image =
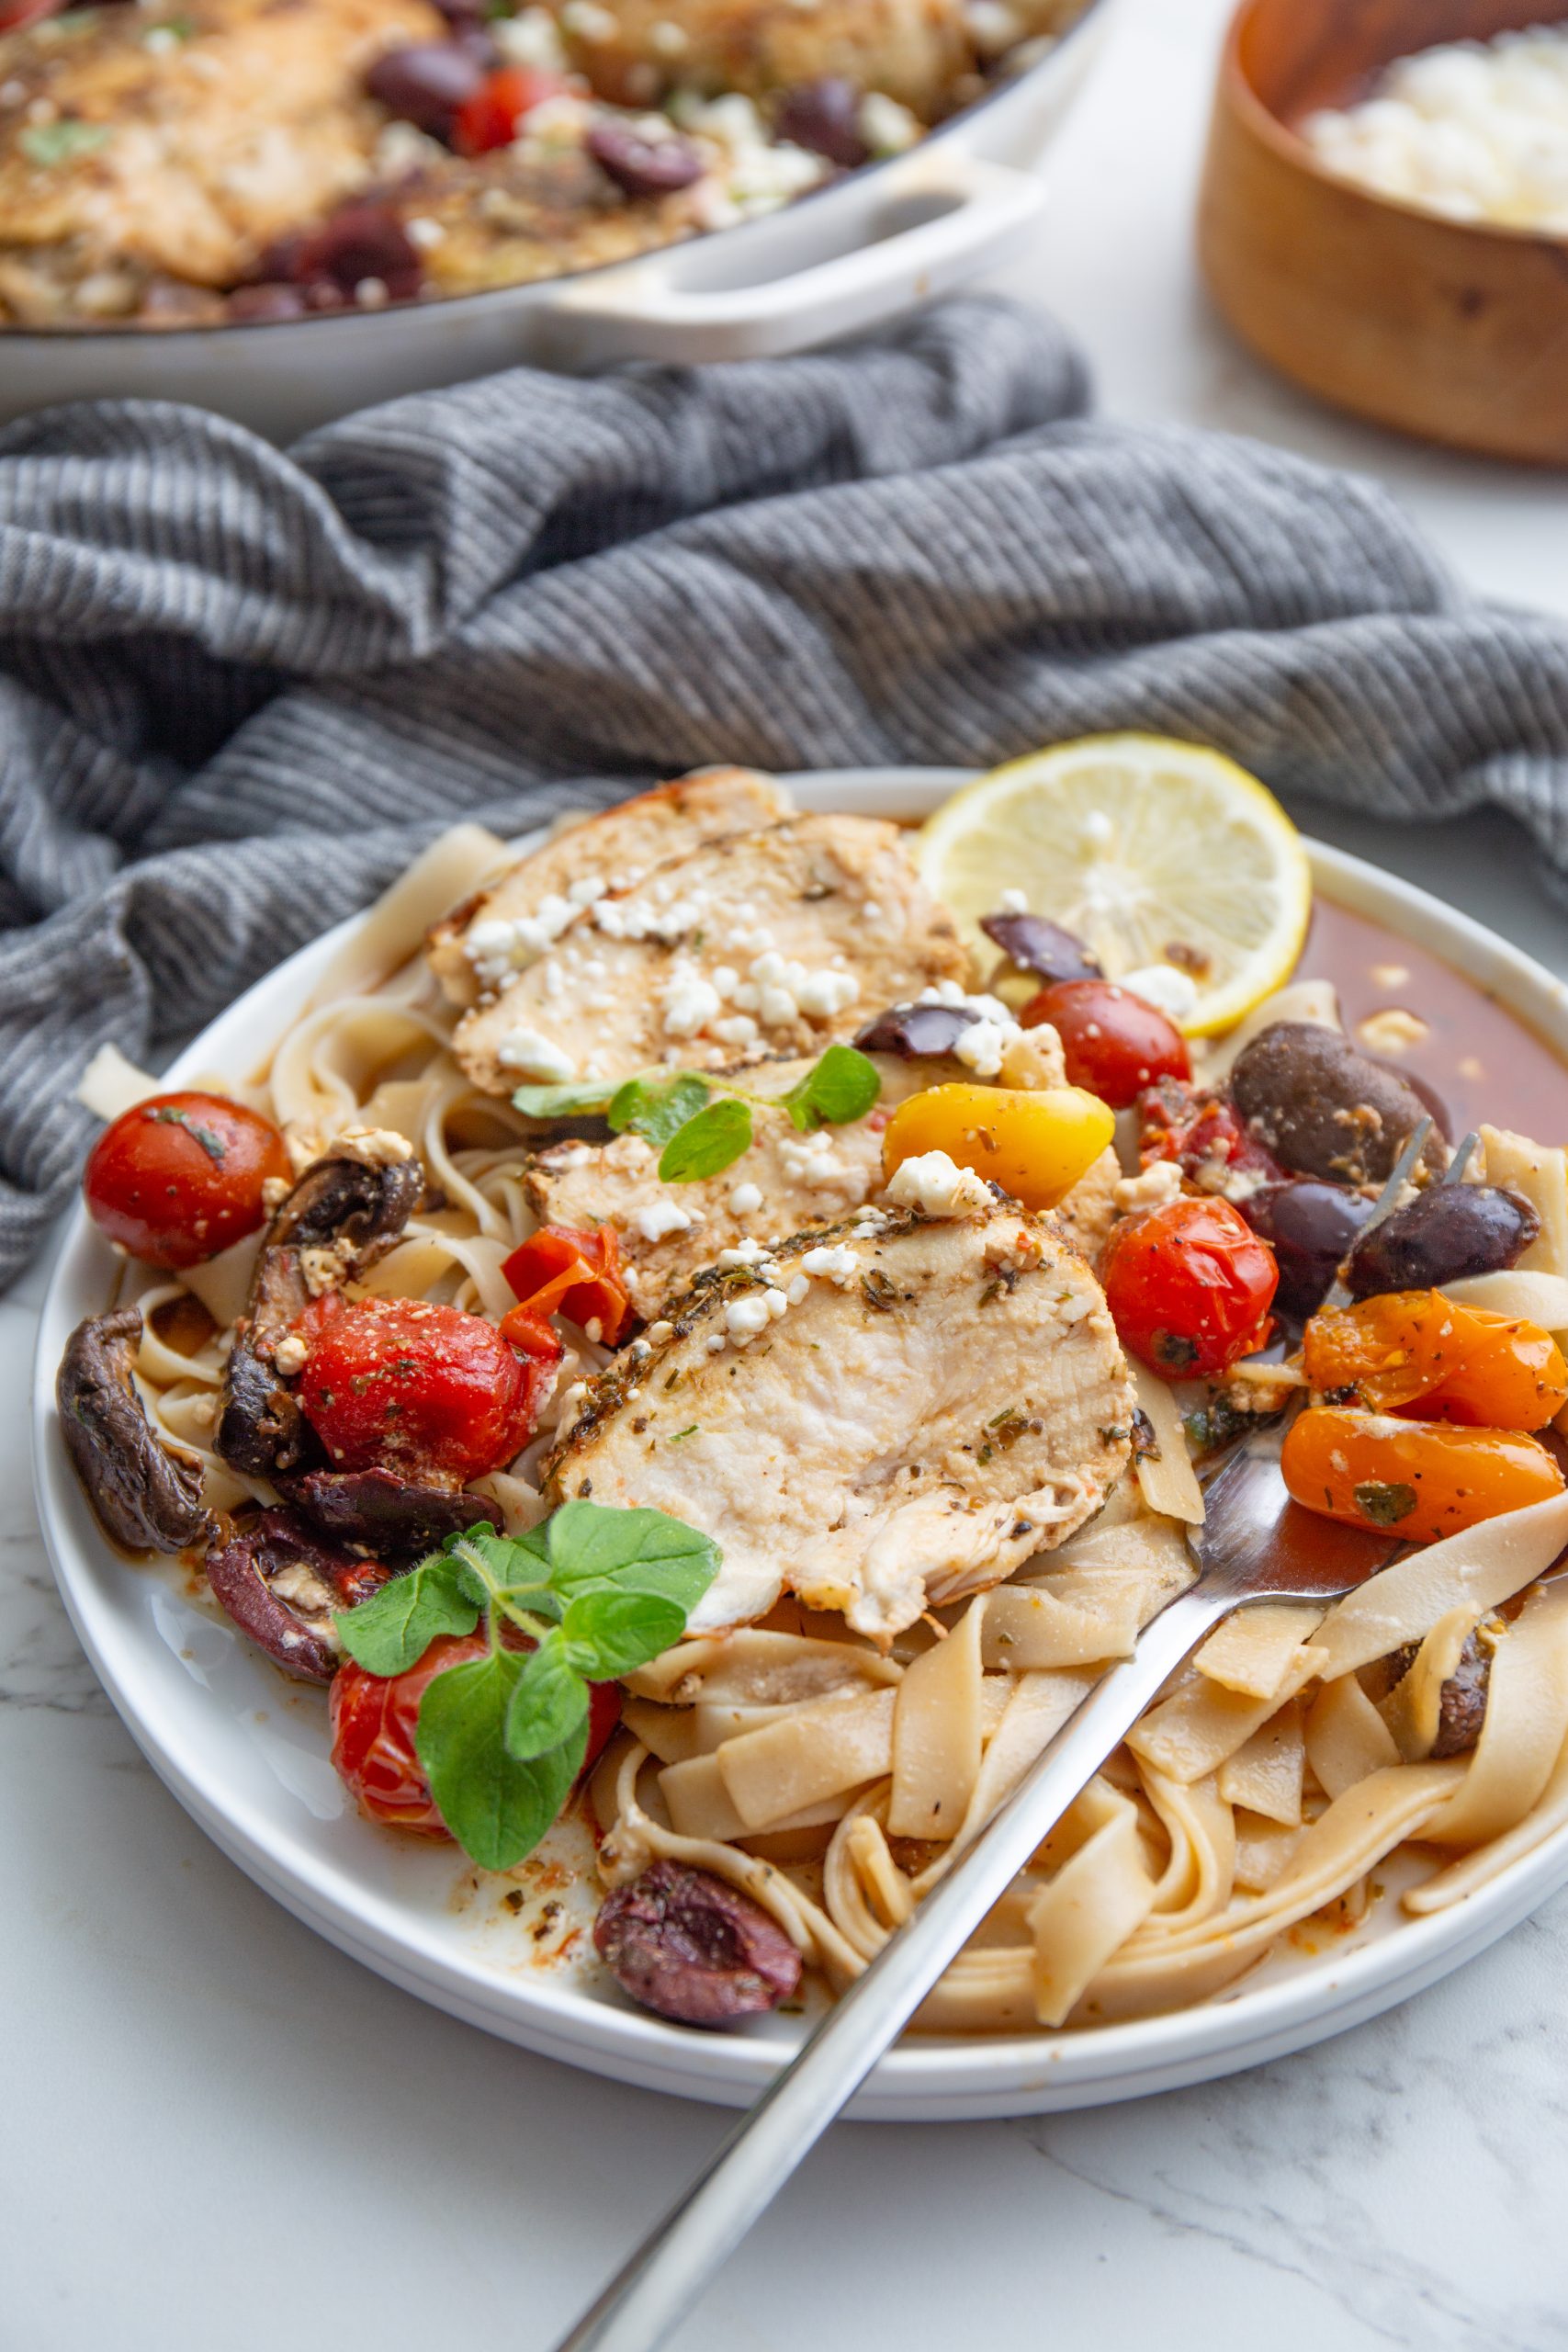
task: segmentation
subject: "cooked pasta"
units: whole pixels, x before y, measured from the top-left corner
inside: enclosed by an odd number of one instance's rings
[[[1568,1496],[1559,1494],[1416,1548],[1331,1609],[1281,1603],[1236,1613],[1206,1641],[1081,1795],[926,2004],[918,2025],[938,2032],[1004,2032],[1127,2018],[1201,2000],[1232,1984],[1298,1925],[1336,1906],[1364,1909],[1396,1851],[1428,1865],[1399,1899],[1413,1915],[1457,1903],[1568,1821],[1568,1589],[1547,1575],[1568,1543]],[[627,1886],[660,1861],[709,1873],[753,1901],[833,1989],[851,1984],[964,1850],[1104,1671],[1194,1574],[1184,1533],[1204,1510],[1183,1426],[1184,1393],[1140,1364],[1134,1390],[1148,1436],[1135,1475],[1107,1474],[1086,1524],[958,1598],[865,1633],[787,1583],[753,1620],[690,1634],[626,1676],[620,1725],[587,1785],[606,1886]],[[452,903],[481,897],[510,864],[502,843],[469,826],[438,842],[357,928],[261,1068],[212,1081],[280,1126],[297,1173],[347,1139],[393,1136],[418,1155],[429,1190],[397,1239],[353,1287],[355,1297],[433,1302],[500,1324],[518,1304],[503,1268],[538,1226],[534,1157],[548,1144],[556,1166],[603,1147],[559,1141],[465,1069],[453,1043],[461,1017],[423,953],[425,933]],[[207,1505],[222,1515],[277,1503],[279,1487],[217,1450],[227,1354],[265,1240],[260,1231],[184,1272],[128,1267],[123,1300],[143,1315],[136,1382],[155,1431],[198,1464]],[[1524,1196],[1540,1230],[1516,1268],[1453,1282],[1448,1295],[1476,1308],[1568,1331],[1568,1185],[1562,1154],[1490,1128],[1473,1174]],[[563,1356],[524,1453],[470,1481],[507,1534],[536,1528],[551,1508],[539,1467],[616,1352],[599,1336],[567,1327]],[[1445,1694],[1479,1643],[1488,1674],[1483,1722],[1468,1751],[1441,1754]],[[1332,990],[1308,981],[1243,1024],[1242,1046],[1279,1019],[1333,1023]],[[105,1111],[123,1111],[153,1085],[106,1061],[90,1089]],[[829,1208],[836,1235],[878,1230],[859,1178]],[[659,1218],[627,1213],[623,1238],[665,1246]],[[1216,1084],[1235,1058],[1235,1038],[1215,1049]]]

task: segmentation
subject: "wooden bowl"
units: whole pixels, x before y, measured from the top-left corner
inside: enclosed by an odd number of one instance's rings
[[[1452,40],[1484,40],[1551,18],[1551,0],[1245,0],[1233,19],[1223,57],[1201,199],[1199,254],[1213,296],[1234,329],[1268,361],[1326,401],[1405,432],[1472,451],[1546,464],[1568,465],[1568,238],[1453,222],[1337,180],[1323,168],[1294,127],[1316,109],[1352,102],[1375,74],[1396,58]]]

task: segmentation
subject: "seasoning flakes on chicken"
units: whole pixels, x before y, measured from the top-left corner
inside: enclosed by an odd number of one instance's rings
[[[454,1054],[477,1086],[500,1095],[527,1081],[620,1080],[664,1062],[705,1071],[774,1054],[807,1055],[856,1032],[867,1009],[899,1001],[944,980],[960,983],[968,963],[952,920],[918,881],[897,827],[856,817],[807,814],[760,831],[726,835],[663,865],[632,889],[607,889],[572,916],[542,957],[511,978],[480,968],[499,992],[467,1013],[455,1031]]]
[[[977,1182],[970,1212],[941,1220],[877,1210],[700,1277],[645,1351],[604,1375],[547,1469],[548,1498],[658,1508],[712,1535],[723,1550],[723,1571],[691,1622],[693,1631],[742,1623],[763,1613],[786,1589],[877,1641],[887,1641],[928,1608],[998,1584],[1033,1554],[1059,1544],[1099,1510],[1127,1463],[1133,1408],[1127,1368],[1098,1283],[1049,1222],[1032,1217]]]

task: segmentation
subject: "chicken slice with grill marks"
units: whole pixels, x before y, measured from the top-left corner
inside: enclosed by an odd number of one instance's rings
[[[570,918],[574,886],[582,899],[602,889],[632,888],[654,868],[720,835],[767,827],[793,814],[793,801],[784,787],[756,771],[729,767],[699,773],[629,799],[564,829],[434,926],[427,943],[428,960],[449,998],[465,1007],[497,989],[513,967],[520,968],[544,952],[551,935]]]
[[[897,826],[844,815],[804,815],[763,830],[725,835],[662,865],[634,889],[607,892],[574,917],[543,956],[459,1021],[452,1047],[460,1065],[481,1090],[504,1094],[525,1081],[619,1080],[671,1059],[691,1069],[712,1070],[773,1054],[808,1055],[855,1033],[867,1010],[915,997],[929,984],[964,978],[968,961],[951,919],[919,882]]]
[[[586,1409],[546,1464],[548,1498],[658,1508],[712,1535],[724,1554],[720,1576],[690,1620],[694,1632],[751,1621],[788,1589],[884,1644],[927,1608],[997,1584],[1039,1550],[1054,1548],[1098,1510],[1127,1464],[1133,1408],[1127,1368],[1098,1283],[1055,1227],[976,1185],[985,1204],[970,1216],[941,1221],[882,1211],[790,1240],[761,1264],[701,1275],[649,1351],[629,1353],[593,1385]]]

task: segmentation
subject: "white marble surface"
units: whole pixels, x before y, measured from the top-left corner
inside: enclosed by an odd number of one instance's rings
[[[456,2025],[356,1968],[274,1905],[213,1849],[152,1775],[94,1683],[56,1600],[34,1523],[23,1438],[37,1277],[0,1302],[0,1773],[10,1797],[0,1850],[6,2091],[0,2146],[0,2346],[12,2352],[308,2352],[349,2341],[547,2346],[591,2286],[716,2142],[722,2118],[560,2069]],[[682,2332],[682,2352],[843,2352],[962,2342],[1002,2352],[1131,2344],[1351,2352],[1567,2352],[1568,1894],[1486,1956],[1403,2010],[1292,2061],[1153,2102],[1018,2125],[840,2128]],[[1331,419],[1269,384],[1204,318],[1187,261],[1187,221],[1220,0],[1131,0],[1113,58],[1059,156],[1057,231],[1024,281],[1070,318],[1097,357],[1106,405],[1126,414],[1213,421],[1384,474],[1479,586],[1568,608],[1568,492],[1554,481],[1426,456]],[[1319,829],[1438,890],[1568,973],[1568,926],[1536,891],[1519,837],[1500,820],[1415,835],[1336,819]]]

